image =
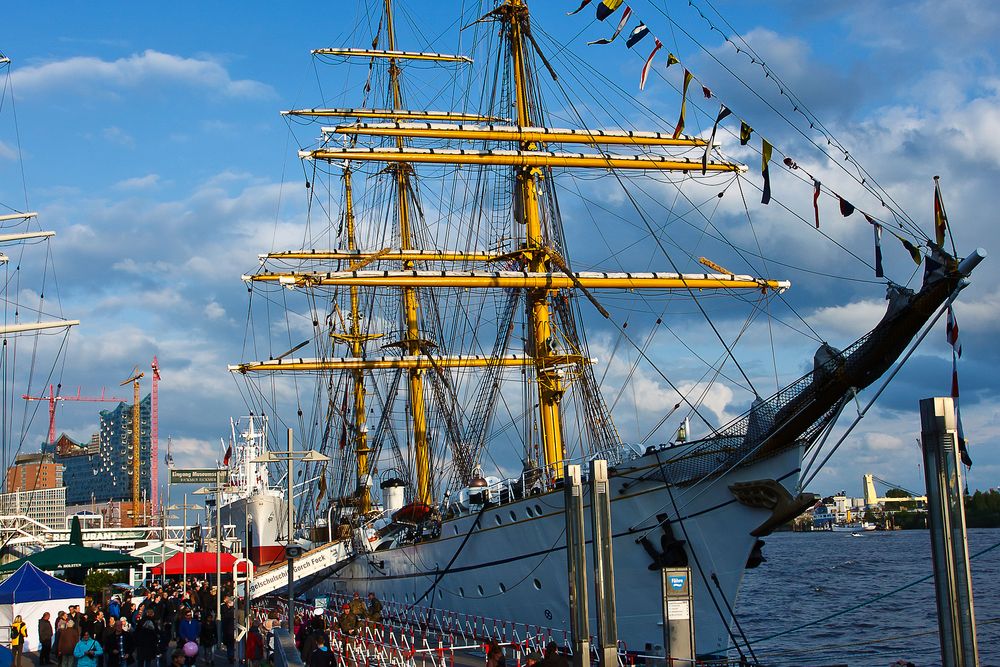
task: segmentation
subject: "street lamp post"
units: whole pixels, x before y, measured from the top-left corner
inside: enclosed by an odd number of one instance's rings
[[[189,534],[187,523],[187,509],[197,509],[201,507],[200,505],[189,505],[187,502],[187,494],[184,494],[184,501],[182,505],[170,505],[167,509],[172,511],[179,509],[183,509],[183,535],[182,578],[182,595],[186,600],[187,592],[187,565],[186,561],[187,551],[187,545]]]
[[[228,470],[219,467],[216,471],[216,485],[211,488],[202,488],[194,492],[202,495],[213,494],[215,503],[216,545],[216,636],[218,644],[222,642],[221,614],[221,597],[222,593],[221,580],[221,550],[222,546],[221,517],[221,495],[225,488],[222,484],[223,476]]]
[[[301,548],[294,543],[294,530],[293,479],[294,461],[298,460],[304,462],[327,462],[330,458],[311,449],[297,451],[293,450],[293,431],[290,427],[287,431],[287,452],[268,451],[252,461],[259,463],[273,463],[281,461],[287,461],[287,508],[286,549],[288,585],[288,627],[291,632],[294,627],[294,599],[295,595],[294,568],[294,559],[301,554]]]

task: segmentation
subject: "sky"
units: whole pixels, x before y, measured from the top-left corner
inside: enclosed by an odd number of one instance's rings
[[[69,339],[65,365],[56,371],[66,393],[115,393],[136,364],[146,371],[154,354],[160,362],[160,448],[169,436],[178,466],[198,467],[221,457],[219,438],[228,436],[228,420],[247,411],[227,364],[243,360],[248,292],[239,277],[257,267],[256,255],[295,237],[303,212],[299,143],[277,112],[335,99],[342,81],[313,62],[309,49],[366,42],[350,33],[358,18],[382,4],[354,0],[324,5],[181,2],[164,5],[137,3],[13,3],[0,26],[0,51],[12,59],[17,135],[0,134],[0,201],[21,208],[25,200],[58,235],[52,244],[57,296],[63,315],[83,321]],[[1000,82],[994,46],[1000,34],[1000,7],[989,0],[921,0],[826,4],[779,0],[763,3],[636,0],[630,6],[666,46],[729,106],[780,147],[795,152],[809,136],[776,119],[797,116],[785,89],[810,110],[927,233],[931,228],[932,177],[939,174],[956,243],[962,255],[979,246],[993,251],[998,235],[991,196],[1000,175]],[[948,393],[951,361],[941,324],[924,343],[882,399],[818,477],[811,491],[861,493],[861,474],[870,472],[908,488],[921,488],[918,399]],[[996,338],[1000,334],[998,264],[992,256],[982,265],[956,306],[964,349],[961,365],[963,418],[975,464],[968,475],[971,488],[997,486],[1000,469]],[[534,1],[535,20],[542,48],[558,46],[597,63],[601,72],[672,123],[677,111],[677,70],[664,70],[662,53],[646,92],[635,90],[648,40],[631,53],[619,44],[588,48],[583,43],[608,35],[620,14],[601,25],[589,9],[570,17],[573,0]],[[795,271],[789,297],[807,320],[842,345],[876,322],[883,307],[881,288],[860,280],[863,265],[850,264],[847,284]],[[445,35],[457,18],[451,4],[475,14],[473,2],[400,1],[400,37]],[[56,428],[84,441],[97,429],[96,404],[62,404]],[[797,254],[816,252],[803,231],[772,228],[765,248],[797,266]],[[868,225],[840,226],[828,232],[852,251],[867,258],[872,250]],[[905,284],[913,276],[904,252],[889,238],[883,240],[889,277]],[[783,84],[779,85],[719,34],[744,38]],[[830,186],[852,192],[837,166],[820,160],[808,164]],[[724,394],[715,396],[715,416],[735,416],[738,406]],[[47,426],[43,408],[28,431],[40,442]],[[807,367],[811,352],[805,344],[794,351],[800,371]],[[432,44],[443,52],[458,48],[454,39],[441,37]],[[651,393],[664,389],[653,374],[640,378]],[[639,407],[651,414],[674,401],[666,398]],[[839,258],[820,259],[818,265],[836,273]],[[704,118],[692,121],[687,131],[706,132]],[[593,340],[599,353],[611,343],[598,333]],[[733,147],[737,157],[752,165],[756,157]],[[738,85],[729,73],[754,82],[752,90]],[[10,165],[22,157],[24,183]],[[610,208],[622,207],[612,194],[604,194]],[[809,215],[809,191],[798,197]]]

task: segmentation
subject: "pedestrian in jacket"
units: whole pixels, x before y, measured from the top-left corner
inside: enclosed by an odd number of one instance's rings
[[[57,651],[60,656],[60,663],[61,667],[74,667],[75,658],[74,653],[76,646],[80,639],[80,630],[76,623],[71,620],[67,620],[66,625],[60,632],[57,647]]]
[[[51,652],[53,636],[53,629],[49,612],[45,612],[38,623],[38,637],[40,644],[39,661],[39,665],[48,665],[52,663],[51,658]]]
[[[160,664],[158,659],[159,639],[159,630],[156,625],[154,610],[147,609],[144,616],[139,620],[134,631],[134,641],[136,649],[136,656],[138,663],[138,667],[155,667]]]
[[[11,631],[10,642],[13,656],[12,663],[13,667],[21,667],[21,659],[27,634],[27,626],[23,621],[21,615],[16,615],[12,623],[10,633]]]
[[[201,634],[201,624],[199,620],[195,619],[190,609],[186,614],[184,620],[181,621],[178,627],[179,645],[182,647],[189,642],[199,643]],[[197,654],[196,656],[186,658],[186,664],[190,666],[196,663]]]
[[[76,645],[72,654],[77,659],[77,663],[76,667],[96,667],[97,663],[97,657],[103,655],[103,650],[100,643],[92,638],[88,630],[84,629],[80,640]]]

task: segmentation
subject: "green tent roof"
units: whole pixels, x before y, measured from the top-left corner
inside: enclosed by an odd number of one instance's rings
[[[141,565],[143,561],[130,555],[125,555],[118,552],[99,549],[70,544],[65,544],[40,551],[21,559],[15,560],[0,567],[0,574],[13,572],[26,562],[30,562],[38,568],[44,570],[60,570],[72,568],[123,568]]]

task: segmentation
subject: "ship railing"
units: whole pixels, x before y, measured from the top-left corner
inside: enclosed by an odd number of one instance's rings
[[[405,603],[383,601],[381,622],[366,624],[364,632],[375,641],[403,646],[409,650],[413,647],[436,644],[462,652],[476,650],[492,640],[503,646],[511,646],[519,665],[525,655],[534,651],[543,652],[548,643],[555,642],[564,654],[572,656],[572,642],[568,631],[544,626]],[[333,611],[352,599],[346,594],[336,594],[330,597],[332,609],[325,612],[332,627],[335,615]],[[618,642],[618,662],[620,667],[634,664],[636,654],[629,652],[624,642]],[[596,638],[590,637],[592,663],[599,663],[600,655],[596,648]]]

